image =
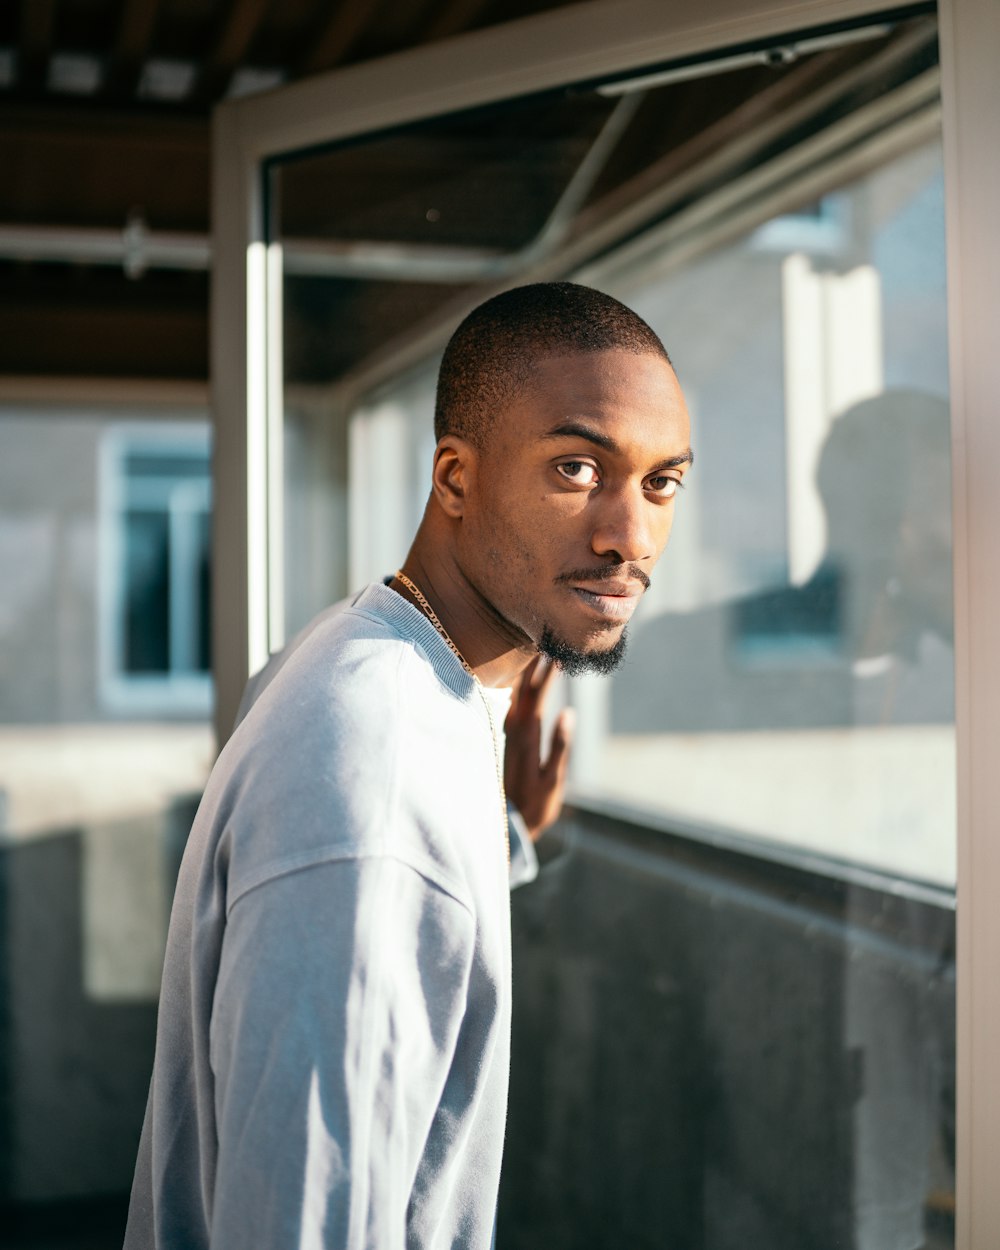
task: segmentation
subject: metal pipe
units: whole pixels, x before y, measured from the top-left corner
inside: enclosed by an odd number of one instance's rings
[[[597,86],[598,93],[607,97],[622,96],[637,90],[645,90],[731,71],[760,66],[777,66],[791,64],[805,55],[881,38],[892,32],[893,26],[887,22],[780,44],[733,55],[701,60],[691,64],[679,66]]]
[[[526,246],[510,253],[496,249],[387,242],[290,239],[282,240],[285,274],[316,277],[406,281],[454,284],[502,279],[536,262],[561,242],[643,98],[638,94],[622,98],[614,107],[538,233]],[[206,234],[150,231],[141,214],[130,215],[122,232],[114,229],[0,224],[0,258],[35,262],[121,265],[129,278],[138,278],[149,269],[207,270],[211,265],[211,242]]]
[[[125,229],[0,224],[0,259],[46,263],[84,263],[121,266],[130,277],[139,277],[148,267],[202,271],[210,267],[211,249],[207,234],[150,231],[139,216],[129,216]]]

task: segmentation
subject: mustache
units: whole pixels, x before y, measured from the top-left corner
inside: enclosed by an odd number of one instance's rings
[[[650,579],[638,565],[632,563],[608,566],[604,566],[594,569],[576,569],[562,574],[555,578],[557,582],[631,580],[640,582],[645,590],[649,589],[651,583]]]

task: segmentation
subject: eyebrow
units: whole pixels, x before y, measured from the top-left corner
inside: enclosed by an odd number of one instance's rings
[[[571,437],[581,438],[613,454],[620,454],[619,445],[610,436],[581,422],[569,421],[560,424],[545,433],[542,437],[548,439]],[[693,451],[689,448],[679,455],[661,461],[660,467],[667,468],[678,467],[685,464],[693,464],[694,458]]]

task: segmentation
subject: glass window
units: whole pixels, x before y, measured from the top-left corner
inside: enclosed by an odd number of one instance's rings
[[[510,284],[568,276],[616,294],[650,320],[671,353],[694,418],[695,466],[677,507],[674,537],[631,630],[629,659],[615,679],[565,682],[564,697],[580,707],[573,764],[576,809],[564,829],[566,854],[513,904],[517,961],[514,1078],[499,1239],[590,1241],[904,1249],[954,1243],[954,903],[955,765],[944,239],[935,19],[925,13],[799,39],[514,100],[275,159],[263,173],[270,263],[279,260],[284,390],[285,624],[289,633],[360,582],[389,574],[405,552],[427,498],[436,364],[448,335],[469,308]]]
[[[104,600],[102,604],[103,698],[109,709],[123,711],[206,711],[211,700],[210,661],[210,526],[211,504],[210,449],[208,426],[162,422],[150,427],[113,426],[106,431],[102,453],[102,499]]]
[[[941,144],[933,138],[840,185],[801,212],[782,214],[688,264],[658,266],[655,248],[616,272],[613,259],[603,268],[603,285],[647,316],[672,351],[692,412],[699,463],[678,506],[674,534],[650,593],[634,621],[629,659],[611,686],[587,682],[584,750],[576,775],[581,788],[637,806],[887,869],[899,875],[951,886],[955,872],[955,766],[949,427]]]
[[[576,794],[707,829],[721,829],[947,886],[954,882],[955,814],[948,436],[942,186],[934,21],[921,17],[795,45],[781,58],[749,54],[707,65],[505,103],[273,163],[268,172],[272,238],[282,246],[286,431],[286,626],[289,633],[355,585],[390,573],[405,551],[427,496],[435,367],[444,342],[462,313],[498,288],[540,277],[573,277],[616,294],[647,317],[671,351],[693,415],[697,466],[679,503],[672,543],[632,628],[629,661],[613,683],[582,679],[567,696],[583,710],[573,772]]]
[[[566,681],[562,695],[578,706],[569,851],[514,910],[520,967],[506,1217],[526,1220],[525,1245],[547,1226],[580,1240],[612,1230],[605,1242],[662,1236],[694,1245],[854,1245],[864,1250],[952,1244],[955,806],[948,391],[936,27],[926,15],[786,47],[513,101],[277,160],[266,170],[270,242],[283,259],[285,625],[290,634],[333,599],[393,570],[405,553],[428,495],[436,363],[464,312],[507,285],[566,276],[616,294],[650,321],[671,353],[692,413],[696,463],[678,504],[672,541],[631,629],[627,663],[615,678]],[[622,1168],[607,1186],[606,1158],[577,1144],[617,1140]]]

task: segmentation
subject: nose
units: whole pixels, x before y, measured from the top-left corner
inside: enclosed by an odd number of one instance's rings
[[[669,521],[666,515],[659,519],[667,522],[667,531],[661,534],[662,525],[654,526],[652,513],[657,510],[645,497],[641,490],[624,489],[600,498],[591,537],[591,546],[595,554],[614,563],[635,563],[655,561],[665,543],[669,530]],[[662,513],[667,514],[673,510],[659,509]]]

